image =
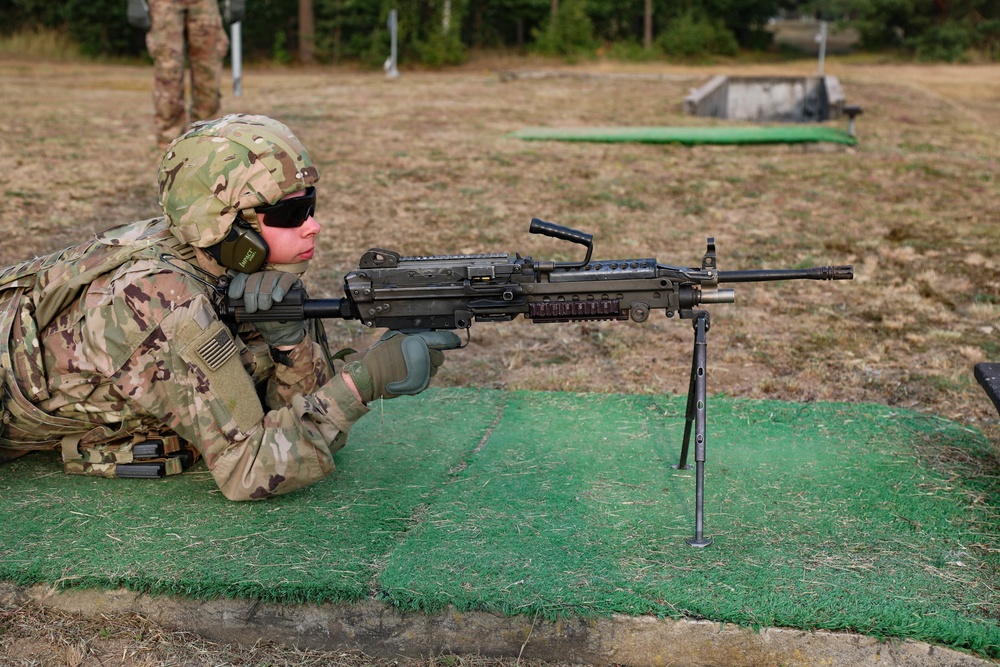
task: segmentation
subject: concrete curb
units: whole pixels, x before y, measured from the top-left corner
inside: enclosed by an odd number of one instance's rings
[[[521,616],[510,617],[484,612],[450,612],[434,614],[401,611],[375,601],[337,604],[278,605],[235,599],[203,601],[171,597],[152,597],[126,590],[57,590],[44,586],[26,587],[0,581],[0,602],[10,605],[30,602],[84,616],[115,611],[140,614],[168,628],[193,632],[214,641],[250,645],[262,639],[319,650],[356,649],[375,657],[417,657],[453,653],[596,665],[628,664],[638,667],[690,666],[758,667],[762,665],[851,667],[865,665],[921,667],[995,667],[998,663],[960,652],[915,641],[882,641],[858,634],[767,628],[759,631],[712,622],[619,616],[590,619],[565,619],[553,622]]]

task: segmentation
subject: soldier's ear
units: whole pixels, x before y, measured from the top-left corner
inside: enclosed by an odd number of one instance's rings
[[[238,216],[224,239],[206,249],[219,264],[228,269],[244,273],[253,273],[261,270],[266,263],[269,252],[269,247],[262,235],[251,227],[242,217]]]

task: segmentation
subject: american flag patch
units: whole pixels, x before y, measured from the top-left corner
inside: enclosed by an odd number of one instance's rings
[[[237,348],[228,330],[223,328],[214,336],[203,344],[198,349],[198,354],[210,369],[214,371],[221,367],[225,362],[237,352]]]

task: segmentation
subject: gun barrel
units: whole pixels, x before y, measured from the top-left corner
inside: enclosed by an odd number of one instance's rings
[[[825,266],[800,269],[775,269],[753,270],[719,271],[719,283],[760,282],[790,280],[851,280],[855,276],[852,264],[844,266]]]
[[[308,319],[324,319],[331,318],[354,319],[349,300],[345,298],[322,298],[314,299],[310,298],[305,300],[302,305],[304,316]]]

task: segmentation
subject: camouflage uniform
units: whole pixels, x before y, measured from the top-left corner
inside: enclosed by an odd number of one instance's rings
[[[368,410],[329,367],[321,346],[308,335],[291,351],[288,365],[272,361],[267,343],[247,324],[234,335],[215,313],[215,291],[205,280],[206,272],[221,276],[224,270],[204,250],[224,237],[239,210],[274,202],[317,181],[319,175],[301,145],[284,126],[264,117],[235,115],[199,124],[166,152],[159,171],[161,202],[167,215],[106,231],[88,243],[0,270],[0,384],[3,388],[0,428],[0,461],[34,450],[62,448],[68,469],[114,476],[114,461],[127,460],[129,446],[120,457],[108,454],[122,444],[156,434],[175,434],[199,451],[227,499],[255,499],[288,492],[322,479],[334,469],[332,454],[345,444],[348,428]]]
[[[190,116],[192,121],[202,120],[214,117],[219,112],[221,97],[220,90],[224,56],[229,48],[229,40],[222,22],[217,0],[149,0],[151,28],[146,36],[147,49],[154,61],[154,90],[153,97],[158,145],[163,148],[186,129],[188,122],[185,111],[185,36],[187,40],[187,57],[191,71],[191,103]]]

